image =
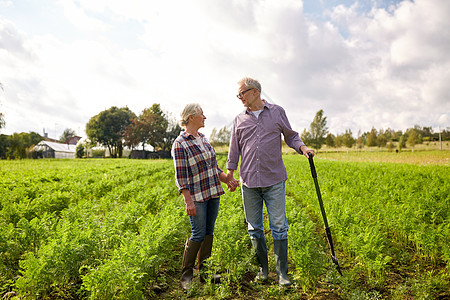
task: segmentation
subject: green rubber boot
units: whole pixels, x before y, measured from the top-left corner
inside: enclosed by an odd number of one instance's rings
[[[279,283],[281,286],[288,287],[292,285],[292,283],[289,279],[288,274],[287,276],[288,270],[287,250],[288,248],[288,240],[286,239],[284,240],[274,240],[274,251],[276,263],[276,271]]]
[[[182,273],[180,281],[182,288],[185,290],[189,288],[192,282],[193,276],[193,270],[195,263],[196,258],[202,242],[198,242],[187,239],[183,256],[182,267]]]
[[[265,238],[260,238],[262,239],[251,239],[252,244],[253,248],[255,251],[257,260],[259,264],[259,271],[255,279],[259,281],[267,281],[268,279],[268,263],[267,248]]]

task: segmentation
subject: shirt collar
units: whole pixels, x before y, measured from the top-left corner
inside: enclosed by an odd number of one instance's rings
[[[191,134],[190,134],[185,131],[183,133],[182,131],[182,136],[186,139],[195,139],[195,137]],[[198,133],[200,137],[204,137],[204,135],[202,133],[198,132]]]
[[[272,106],[273,105],[269,103],[264,99],[262,99],[264,103],[263,110],[266,106],[266,108],[270,110],[270,109]],[[248,109],[245,109],[244,113],[249,114],[253,113],[247,108]]]

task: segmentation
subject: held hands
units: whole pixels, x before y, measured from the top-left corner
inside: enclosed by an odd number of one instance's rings
[[[233,179],[230,180],[227,184],[228,189],[232,192],[234,192],[239,185],[239,181],[238,180],[233,178]]]
[[[228,172],[226,179],[227,189],[228,187],[229,191],[234,192],[239,185],[239,181],[233,177],[233,172]]]

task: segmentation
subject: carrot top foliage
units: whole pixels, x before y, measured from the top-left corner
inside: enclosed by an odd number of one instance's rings
[[[446,165],[419,165],[370,162],[327,161],[317,156],[315,163],[325,208],[343,275],[339,276],[331,261],[319,207],[307,160],[297,155],[284,156],[289,178],[286,186],[289,229],[289,265],[294,287],[286,290],[277,287],[270,231],[266,225],[270,260],[269,284],[252,283],[258,269],[254,263],[244,217],[240,191],[223,195],[216,227],[213,254],[209,262],[209,269],[227,279],[221,284],[201,284],[195,281],[193,289],[184,294],[178,284],[184,240],[189,236],[189,226],[182,198],[178,195],[173,178],[172,160],[139,160],[117,159],[0,161],[0,296],[13,291],[18,297],[84,299],[126,299],[208,297],[228,299],[241,298],[276,298],[297,299],[303,297],[370,298],[436,298],[449,296],[450,272],[450,254],[448,244],[450,237],[450,168]],[[226,156],[218,155],[219,166],[225,168]]]

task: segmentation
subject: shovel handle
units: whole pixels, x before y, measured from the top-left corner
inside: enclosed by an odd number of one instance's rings
[[[330,248],[332,260],[333,262],[336,266],[337,270],[342,277],[342,273],[337,259],[336,258],[330,230],[327,219],[323,203],[319,186],[317,178],[317,173],[314,164],[313,159],[313,155],[308,155],[309,164],[310,164],[311,173],[313,178],[320,207],[325,227],[326,235]]]
[[[308,155],[309,164],[310,164],[311,173],[313,178],[317,178],[317,175],[316,170],[314,165],[313,156],[314,155]]]

